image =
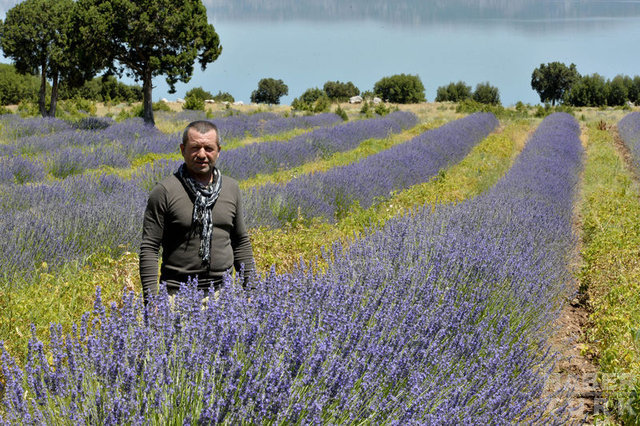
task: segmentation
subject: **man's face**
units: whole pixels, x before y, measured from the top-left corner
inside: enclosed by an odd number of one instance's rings
[[[203,183],[208,184],[212,178],[212,172],[219,155],[219,149],[216,141],[217,135],[215,130],[211,130],[203,134],[192,128],[188,132],[188,139],[186,144],[181,144],[180,147],[187,169],[193,178]]]

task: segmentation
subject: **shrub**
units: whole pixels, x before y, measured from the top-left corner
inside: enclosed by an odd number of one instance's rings
[[[205,108],[205,99],[200,98],[198,95],[192,94],[188,96],[187,96],[185,100],[185,102],[182,106],[184,110],[199,110],[203,111]]]
[[[16,72],[14,65],[4,64],[0,64],[0,105],[11,105],[26,101],[36,101],[38,94],[40,82],[38,76],[22,75]]]
[[[214,97],[210,92],[206,91],[201,87],[195,87],[186,92],[185,98],[185,102],[189,97],[194,97],[200,100],[204,103],[204,101],[209,99],[213,99]],[[184,108],[187,109],[200,109],[198,108]]]
[[[301,111],[318,112],[324,112],[329,111],[330,101],[324,91],[318,88],[309,88],[299,98],[295,98],[291,105],[293,109]]]
[[[385,77],[374,84],[374,93],[379,96],[384,100],[390,102],[403,104],[425,102],[426,100],[424,93],[425,89],[418,75],[416,75],[397,74],[389,77]]]
[[[480,103],[494,105],[500,105],[500,100],[499,91],[497,87],[491,86],[489,82],[481,83],[477,85],[472,97],[473,100]]]
[[[360,90],[350,81],[346,83],[343,83],[339,81],[327,81],[323,87],[324,91],[330,100],[335,101],[345,101],[352,97],[360,94]]]
[[[236,102],[234,98],[231,94],[227,92],[223,92],[219,91],[220,92],[211,98],[217,102],[227,102],[231,103]]]
[[[341,117],[343,121],[348,121],[349,119],[347,114],[345,110],[340,107],[340,105],[338,105],[335,110],[334,112]]]
[[[391,109],[384,104],[382,103],[380,103],[375,106],[374,111],[377,114],[381,116],[384,116],[390,113],[391,111]]]
[[[251,102],[257,103],[276,104],[276,105],[280,103],[280,98],[288,94],[288,87],[281,79],[277,80],[272,78],[264,78],[259,81],[257,90],[252,92],[251,97]]]

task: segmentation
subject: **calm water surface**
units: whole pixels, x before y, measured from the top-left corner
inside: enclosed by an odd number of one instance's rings
[[[540,100],[530,86],[531,73],[539,64],[554,61],[576,64],[581,74],[598,73],[610,79],[618,74],[640,75],[640,56],[636,54],[640,41],[640,1],[553,1],[549,0],[475,1],[468,0],[426,1],[402,0],[398,3],[381,0],[342,2],[336,0],[310,1],[277,0],[253,1],[205,0],[209,17],[220,36],[223,54],[203,72],[197,67],[190,83],[177,85],[176,94],[170,94],[163,78],[154,79],[154,99],[183,97],[189,88],[199,86],[215,94],[219,90],[230,92],[236,99],[248,102],[260,79],[266,77],[281,79],[289,86],[289,95],[281,99],[282,103],[289,103],[309,87],[321,87],[328,80],[351,81],[362,90],[370,90],[380,78],[397,73],[418,74],[424,83],[428,101],[434,100],[437,87],[461,80],[472,86],[487,81],[499,88],[503,104],[508,105],[521,101],[534,104]],[[17,1],[1,0],[1,15]]]

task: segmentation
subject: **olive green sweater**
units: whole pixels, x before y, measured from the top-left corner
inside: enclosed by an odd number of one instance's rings
[[[160,274],[160,282],[166,281],[168,290],[176,291],[180,282],[185,282],[189,276],[193,278],[198,277],[201,288],[220,283],[225,272],[233,267],[239,272],[244,264],[245,284],[253,278],[255,266],[251,244],[244,222],[239,188],[236,180],[223,175],[220,193],[212,211],[213,230],[211,240],[211,258],[208,265],[203,264],[199,254],[200,234],[191,228],[194,200],[175,173],[158,183],[151,192],[144,215],[139,267],[145,301],[151,293],[156,294],[158,290],[158,260],[160,247],[162,250],[162,262]]]

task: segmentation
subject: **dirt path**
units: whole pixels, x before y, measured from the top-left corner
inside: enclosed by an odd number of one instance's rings
[[[585,354],[586,342],[585,332],[589,326],[589,312],[587,296],[579,293],[579,281],[577,276],[582,260],[580,255],[581,249],[581,239],[582,219],[579,205],[583,195],[579,193],[574,211],[574,231],[578,238],[578,243],[572,256],[571,269],[575,278],[568,289],[569,299],[565,301],[560,315],[555,324],[555,332],[549,342],[552,350],[557,353],[557,361],[546,391],[551,392],[567,389],[571,391],[569,399],[560,397],[555,402],[556,406],[568,405],[570,424],[593,424],[595,415],[601,410],[601,402],[600,389],[596,380],[597,368],[595,361]],[[587,147],[588,139],[586,130],[583,126],[581,134],[583,146]]]

